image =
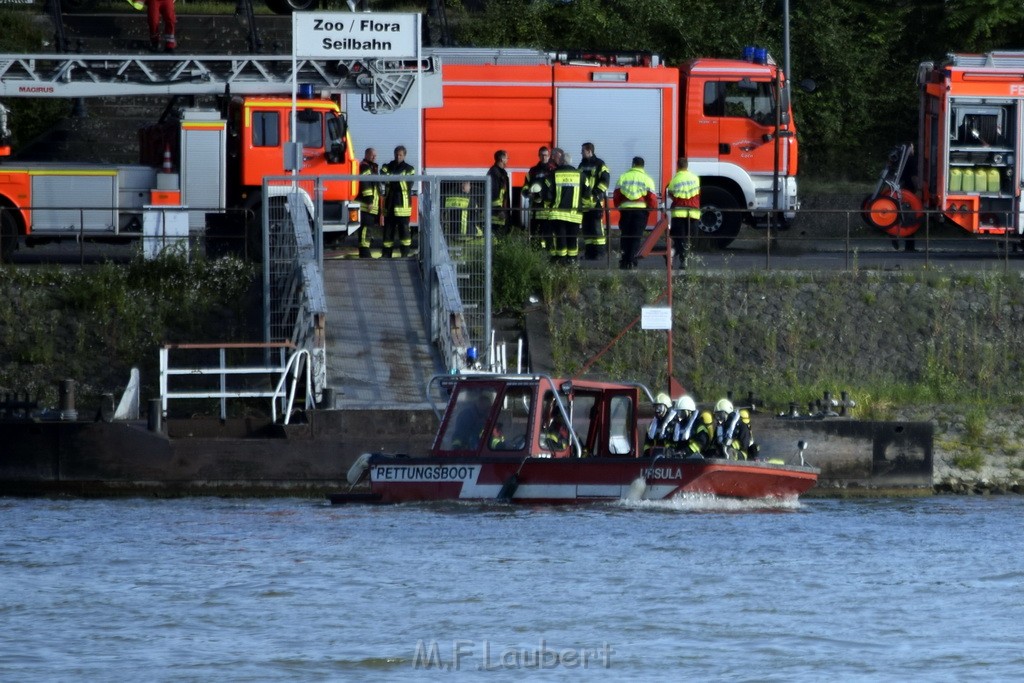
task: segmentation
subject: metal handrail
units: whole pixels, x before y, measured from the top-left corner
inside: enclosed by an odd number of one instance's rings
[[[277,351],[282,354],[287,350],[296,348],[289,342],[277,343],[169,344],[160,348],[160,396],[162,415],[166,417],[169,400],[183,399],[220,399],[220,419],[227,419],[227,400],[231,398],[270,398],[273,421],[277,421],[277,400],[281,400],[286,424],[289,423],[296,392],[301,360],[306,360],[306,400],[308,405],[313,405],[311,375],[311,356],[306,349],[296,349],[283,363],[232,367],[228,367],[226,353],[228,349]],[[212,366],[198,365],[176,368],[171,368],[169,354],[171,350],[216,350],[218,354],[218,364]],[[218,390],[172,391],[169,386],[172,376],[214,376],[219,378]],[[273,390],[260,389],[228,390],[227,377],[239,375],[270,375],[278,378]],[[286,394],[283,389],[289,373],[293,374],[291,387]]]
[[[271,397],[272,413],[272,422],[277,423],[276,401],[288,379],[288,373],[292,372],[291,384],[287,398],[287,409],[284,413],[284,424],[289,424],[295,399],[295,395],[302,361],[305,360],[306,399],[307,405],[314,405],[315,401],[312,390],[312,377],[311,373],[312,357],[307,349],[299,349],[291,354]]]

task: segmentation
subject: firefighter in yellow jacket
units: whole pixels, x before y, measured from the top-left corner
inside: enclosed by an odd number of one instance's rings
[[[583,202],[583,213],[582,232],[584,244],[584,259],[595,260],[604,257],[606,248],[607,240],[602,218],[604,203],[610,184],[610,171],[605,162],[596,156],[594,143],[584,142],[581,149],[582,159],[578,167],[584,177],[588,190]]]
[[[619,226],[620,232],[620,253],[619,268],[625,270],[637,268],[638,263],[638,252],[643,234],[647,224],[650,210],[657,208],[656,188],[654,182],[644,169],[645,161],[642,157],[637,156],[632,159],[632,167],[619,177],[614,197],[616,207],[620,210]]]
[[[361,181],[359,199],[360,205],[359,258],[371,258],[372,230],[379,224],[381,205],[381,185],[377,182]],[[374,148],[367,148],[360,163],[359,172],[361,176],[379,175],[379,168],[376,162],[376,152]]]
[[[554,262],[567,264],[576,262],[579,252],[579,239],[580,227],[583,219],[582,204],[586,189],[585,181],[580,171],[571,165],[571,158],[569,154],[556,150],[562,153],[553,155],[563,161],[545,180],[543,194],[546,205],[550,207],[549,214],[549,222],[551,237],[549,252]]]
[[[411,251],[411,243],[410,222],[412,210],[411,200],[413,188],[409,179],[387,182],[384,201],[385,217],[383,236],[383,257],[391,259],[396,239],[402,257],[408,256]],[[400,145],[395,148],[395,158],[381,168],[381,175],[400,176],[415,175],[415,168],[405,161],[406,155],[406,148]]]
[[[688,160],[684,157],[680,157],[677,162],[677,169],[666,189],[666,197],[670,204],[670,234],[673,246],[672,251],[678,258],[679,269],[686,269],[686,258],[690,240],[695,236],[694,227],[700,216],[700,181],[697,175],[688,169]]]

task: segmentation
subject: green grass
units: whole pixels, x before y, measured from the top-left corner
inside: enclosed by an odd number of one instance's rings
[[[952,464],[960,469],[977,472],[981,470],[985,461],[984,455],[973,449],[961,450],[954,454],[952,460]]]

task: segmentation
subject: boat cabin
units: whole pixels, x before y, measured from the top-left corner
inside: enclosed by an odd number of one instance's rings
[[[458,457],[487,455],[550,458],[589,457],[640,457],[642,439],[638,427],[638,411],[641,390],[650,396],[650,392],[640,385],[579,380],[561,380],[539,375],[480,375],[440,376],[433,379],[450,395],[430,455]]]

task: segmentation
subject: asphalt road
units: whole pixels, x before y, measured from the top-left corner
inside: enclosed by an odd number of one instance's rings
[[[726,250],[700,249],[691,253],[687,269],[694,272],[740,270],[794,270],[839,271],[938,269],[972,271],[1024,271],[1024,250],[1002,242],[966,237],[925,240],[917,239],[915,252],[896,251],[888,238],[861,238],[856,240],[808,238],[804,236],[789,238],[785,236],[767,245],[762,233],[750,232],[752,236],[737,240]],[[50,244],[29,248],[22,245],[11,261],[17,265],[93,265],[109,261],[120,263],[128,261],[138,252],[140,243],[136,241],[121,245],[67,242]],[[610,253],[599,261],[581,261],[580,266],[587,270],[617,270],[618,253],[617,242],[613,238]],[[664,255],[656,252],[640,261],[639,271],[666,270]],[[338,249],[328,251],[336,257],[356,251],[355,238],[351,237]]]

